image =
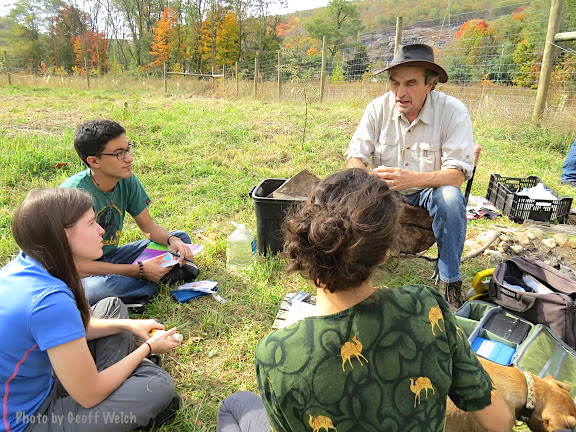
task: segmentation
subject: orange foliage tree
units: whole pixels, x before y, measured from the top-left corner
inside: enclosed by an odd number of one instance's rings
[[[215,65],[232,65],[238,59],[240,47],[240,28],[236,14],[231,11],[225,13],[219,5],[213,14],[209,14],[202,23],[200,34],[199,49],[203,61],[207,61],[212,59],[212,48],[215,47]]]
[[[157,26],[153,28],[154,35],[150,53],[155,59],[149,64],[152,66],[158,66],[165,63],[169,63],[171,54],[175,44],[175,39],[177,27],[177,18],[176,13],[169,8],[164,8],[161,19],[157,22]]]
[[[87,60],[88,66],[91,70],[96,70],[101,73],[107,72],[107,56],[108,42],[105,36],[104,32],[96,32],[88,30],[82,34],[71,38],[75,58],[76,70],[80,70],[82,74],[86,74],[85,67],[85,60]]]

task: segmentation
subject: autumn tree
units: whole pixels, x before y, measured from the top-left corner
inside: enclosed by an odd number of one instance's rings
[[[84,12],[72,6],[64,5],[58,12],[54,18],[53,23],[50,28],[50,37],[52,49],[54,66],[60,67],[67,71],[71,71],[73,66],[77,63],[77,59],[73,45],[74,38],[85,34],[90,26],[90,17]]]
[[[172,51],[174,47],[175,43],[174,39],[177,22],[176,14],[169,8],[165,8],[162,14],[162,16],[153,30],[154,35],[150,53],[154,59],[150,64],[152,66],[158,66],[164,64],[169,64]]]
[[[48,58],[49,48],[48,38],[44,33],[48,27],[49,19],[48,13],[50,5],[43,1],[39,0],[20,0],[15,3],[8,16],[6,24],[7,30],[5,34],[6,42],[14,53],[11,66],[24,68],[31,71],[35,71],[39,70],[41,62]]]
[[[96,32],[89,30],[78,36],[72,37],[72,44],[75,56],[76,70],[85,73],[85,65],[87,63],[90,70],[94,71],[98,71],[98,73],[104,73],[108,71],[107,58],[108,42],[103,32]]]
[[[240,33],[239,24],[236,16],[233,11],[225,11],[220,5],[216,5],[215,10],[206,17],[202,24],[201,31],[199,48],[203,61],[209,63],[211,68],[213,66],[232,65],[239,58],[240,44]]]
[[[239,57],[240,49],[240,27],[236,16],[234,12],[228,11],[222,20],[221,24],[217,30],[216,35],[216,60],[219,64],[232,66]]]
[[[346,39],[352,36],[356,36],[362,29],[357,8],[354,4],[345,0],[330,0],[326,9],[317,16],[306,27],[311,36],[321,41],[325,35],[327,39],[327,48],[330,54],[328,62],[327,69],[331,71],[334,59],[341,46]]]

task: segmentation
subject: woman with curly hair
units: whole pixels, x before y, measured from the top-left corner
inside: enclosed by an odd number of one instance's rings
[[[510,431],[513,424],[512,416],[473,352],[466,338],[457,327],[449,306],[436,290],[420,285],[411,285],[389,289],[372,286],[371,277],[376,267],[386,261],[398,231],[399,208],[395,193],[378,177],[360,169],[350,169],[330,176],[318,184],[302,209],[286,222],[285,250],[290,260],[289,271],[298,272],[315,285],[317,298],[314,315],[275,331],[264,338],[257,346],[255,362],[258,385],[270,425],[274,431],[298,432],[326,430],[351,431],[443,431],[447,396],[462,410],[472,411],[477,420],[490,431]]]

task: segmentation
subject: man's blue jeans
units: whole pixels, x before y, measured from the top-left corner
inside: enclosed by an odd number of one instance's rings
[[[576,140],[571,146],[567,155],[564,163],[562,167],[562,171],[561,180],[563,182],[576,182]]]
[[[126,304],[145,304],[158,294],[159,289],[157,283],[143,279],[139,279],[115,274],[110,274],[105,276],[90,276],[82,279],[83,285],[88,303],[92,306],[97,302],[107,297],[118,297]],[[151,240],[143,239],[120,247],[108,255],[102,257],[96,261],[99,261],[116,264],[132,264],[136,259],[149,244]],[[190,237],[183,231],[175,231],[171,232],[186,243],[190,244]]]
[[[465,200],[459,188],[452,186],[442,186],[437,188],[428,188],[414,194],[405,197],[409,204],[427,209],[433,220],[432,228],[436,238],[439,252],[438,268],[440,279],[445,282],[454,282],[460,280],[460,261],[464,246],[467,225]]]

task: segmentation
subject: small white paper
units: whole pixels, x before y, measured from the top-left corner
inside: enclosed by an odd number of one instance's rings
[[[316,310],[315,305],[309,303],[296,300],[292,302],[291,306],[289,307],[288,312],[284,321],[281,327],[284,327],[301,320],[307,317],[314,316]]]
[[[170,267],[179,263],[179,261],[178,259],[174,259],[172,260],[166,261],[162,261],[161,263],[161,267]]]
[[[212,291],[219,283],[215,281],[204,280],[206,281],[196,281],[187,283],[182,285],[177,288],[177,290],[190,290],[208,293],[212,293]]]
[[[551,290],[543,284],[541,283],[531,276],[527,274],[523,274],[523,280],[526,284],[528,286],[534,290],[534,292],[544,294],[549,294],[554,292]]]
[[[485,340],[481,343],[481,344],[477,351],[477,354],[483,357],[488,358],[489,358],[491,353],[495,347],[495,343],[493,341]]]

